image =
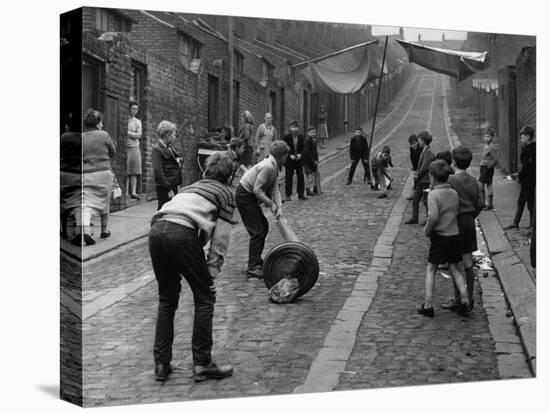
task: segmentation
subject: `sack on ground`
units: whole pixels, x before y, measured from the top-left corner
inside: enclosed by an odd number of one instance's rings
[[[297,278],[290,276],[285,276],[270,289],[268,293],[268,296],[271,301],[275,303],[290,303],[294,301],[300,289],[299,282]]]

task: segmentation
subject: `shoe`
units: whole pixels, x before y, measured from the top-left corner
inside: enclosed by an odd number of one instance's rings
[[[248,269],[246,273],[249,280],[252,279],[258,279],[262,280],[263,278],[263,269],[260,267],[255,267],[257,268]]]
[[[489,211],[494,209],[494,206],[492,205],[486,205],[483,209],[483,211]]]
[[[453,311],[457,311],[460,305],[457,302],[453,297],[452,299],[450,299],[448,303],[444,304],[441,305],[441,308],[447,310]]]
[[[391,190],[391,184],[387,186],[387,190]]]
[[[172,373],[172,368],[170,364],[171,363],[159,363],[155,364],[154,374],[155,374],[156,381],[164,381],[168,380],[169,375]]]
[[[138,195],[134,194],[133,194],[129,197],[132,199],[140,200],[140,197]]]
[[[470,304],[468,303],[461,303],[458,307],[457,312],[459,315],[464,316],[468,316],[470,311]]]
[[[103,239],[109,238],[111,236],[111,232],[109,231],[105,231],[107,232],[101,232],[100,237]]]
[[[410,200],[409,201],[413,199],[413,197],[411,196],[409,197],[407,197],[406,200]]]
[[[301,194],[297,197],[301,200],[306,200],[309,198],[303,194]]]
[[[371,190],[375,190],[375,186],[372,184],[370,184],[370,188]]]
[[[404,224],[418,224],[418,220],[412,219],[412,218],[404,222]]]
[[[512,224],[503,228],[503,230],[519,229],[519,225],[514,223],[515,224]]]
[[[471,300],[469,302],[468,308],[469,312],[473,312],[472,311],[474,307],[474,302],[475,301]]]
[[[219,366],[213,362],[208,365],[204,366],[198,365],[194,365],[193,370],[193,377],[195,382],[200,382],[209,379],[222,379],[231,376],[233,373],[233,366],[227,365]]]
[[[315,194],[308,189],[306,191],[306,195],[308,196],[312,196]]]
[[[383,198],[387,198],[388,196],[387,194],[383,193],[379,195],[376,197],[380,199]]]
[[[292,201],[291,196],[286,196],[285,201],[289,202]]]
[[[427,308],[425,307],[425,303],[421,303],[423,304],[417,309],[417,313],[428,317],[434,317],[434,311],[433,307]]]
[[[88,234],[84,234],[84,241],[86,244],[87,245],[94,245],[96,243],[92,236]]]
[[[351,183],[351,181],[347,181],[346,184],[346,185],[350,185]]]

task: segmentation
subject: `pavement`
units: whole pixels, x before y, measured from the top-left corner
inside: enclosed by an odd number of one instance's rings
[[[494,203],[494,211],[483,211],[478,218],[491,259],[522,340],[523,345],[532,371],[536,375],[536,270],[531,266],[530,255],[530,227],[529,212],[526,206],[518,229],[504,230],[506,226],[512,224],[516,211],[518,198],[521,187],[519,183],[497,167],[495,173],[493,181]],[[471,172],[475,177],[479,177],[479,162],[483,144],[479,141],[477,125],[474,124],[474,116],[471,110],[455,108],[447,111],[447,122],[451,124],[449,138],[451,146],[463,144],[469,147],[474,155]],[[453,99],[445,100],[445,105],[456,101]],[[457,134],[453,129],[459,130]]]
[[[346,148],[352,133],[329,140],[326,151],[321,151],[323,195],[285,203],[283,212],[300,240],[312,248],[319,260],[320,272],[316,285],[293,304],[279,305],[269,302],[263,281],[247,280],[243,271],[248,251],[248,236],[241,223],[234,227],[225,264],[216,282],[217,300],[214,316],[214,357],[219,363],[232,362],[235,375],[224,380],[194,383],[191,374],[191,340],[193,304],[190,288],[184,282],[175,323],[174,371],[167,383],[154,382],[152,352],[158,295],[147,247],[149,219],[156,209],[156,202],[143,204],[111,215],[112,239],[98,240],[97,245],[83,248],[82,278],[75,277],[68,282],[82,283],[81,344],[81,373],[77,368],[69,387],[75,394],[81,379],[83,406],[97,406],[284,394],[532,377],[520,336],[513,318],[506,317],[511,307],[503,295],[500,278],[491,275],[478,278],[475,291],[476,307],[468,319],[437,307],[434,319],[416,314],[416,306],[422,301],[428,241],[421,226],[404,225],[411,206],[405,199],[411,190],[411,176],[407,136],[427,128],[434,133],[434,151],[447,150],[449,131],[442,104],[443,77],[419,69],[377,120],[376,146],[387,144],[392,148],[394,181],[388,198],[381,199],[362,182],[361,165],[351,185],[345,185],[349,160]],[[445,303],[452,294],[452,283],[442,275],[438,275],[434,304]],[[75,270],[75,260],[61,254],[62,279]],[[278,231],[270,231],[266,242],[265,253],[283,240]],[[62,305],[62,329],[72,309]],[[132,230],[121,231],[119,242],[115,242],[115,228],[124,229],[131,221]],[[480,250],[489,255],[488,245],[481,245],[484,236],[479,232]],[[274,220],[267,215],[272,229]]]

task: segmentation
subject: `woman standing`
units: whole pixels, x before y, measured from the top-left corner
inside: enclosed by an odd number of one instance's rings
[[[320,111],[318,117],[319,124],[318,127],[317,135],[321,142],[321,147],[322,149],[326,148],[326,141],[328,138],[327,120],[328,116],[326,108],[324,105],[320,105]]]
[[[273,117],[271,113],[266,113],[264,118],[265,122],[260,125],[256,133],[255,143],[256,147],[256,154],[258,162],[269,156],[270,152],[270,147],[273,141],[277,140],[277,132],[275,128],[272,124]]]
[[[178,193],[178,186],[182,184],[181,169],[183,162],[183,158],[176,151],[172,145],[176,137],[176,124],[163,119],[158,125],[157,130],[159,138],[157,142],[153,147],[151,155],[152,160],[153,172],[156,184],[156,189],[158,201],[158,210],[176,194]]]
[[[142,125],[140,120],[136,117],[139,107],[137,102],[133,101],[129,103],[130,117],[128,121],[127,140],[127,173],[128,177],[127,186],[127,192],[129,192],[131,198],[139,200],[139,197],[136,193],[137,181],[138,175],[142,175],[141,160],[141,155],[139,146],[142,135]]]
[[[88,109],[84,116],[84,123],[85,131],[82,135],[82,161],[80,165],[66,168],[62,167],[62,194],[65,189],[63,212],[74,209],[76,225],[82,230],[73,239],[71,243],[78,246],[96,244],[91,235],[90,225],[93,212],[99,214],[101,222],[101,238],[108,238],[111,234],[108,228],[108,222],[111,190],[113,181],[113,174],[111,170],[111,159],[115,154],[115,147],[108,133],[102,130],[103,126],[103,114],[95,109]],[[62,152],[65,145],[78,145],[74,140],[74,134],[64,134],[61,142]]]
[[[254,138],[253,123],[254,122],[251,112],[245,109],[242,114],[243,124],[239,132],[238,137],[244,141],[245,148],[241,160],[242,164],[248,167],[254,164],[254,159],[253,136]]]

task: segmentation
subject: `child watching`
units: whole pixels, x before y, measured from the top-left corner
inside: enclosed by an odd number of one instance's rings
[[[354,136],[351,138],[349,150],[351,162],[348,177],[346,184],[349,185],[352,183],[354,174],[358,163],[361,161],[364,169],[364,182],[368,180],[368,184],[373,190],[374,188],[371,182],[371,178],[368,155],[369,153],[369,146],[366,138],[363,134],[362,126],[357,126],[354,131]]]
[[[315,185],[315,179],[317,171],[319,159],[318,154],[316,137],[317,133],[316,128],[311,125],[308,129],[304,144],[303,161],[304,171],[306,178],[306,195],[309,196],[317,195],[318,190]]]
[[[372,171],[375,183],[375,188],[381,188],[382,192],[377,198],[387,198],[387,190],[391,189],[391,183],[393,180],[389,174],[388,167],[393,167],[391,156],[391,151],[389,146],[384,146],[382,150],[377,152],[373,157],[372,162]]]
[[[410,148],[410,157],[412,169],[413,172],[416,172],[418,165],[422,149],[419,144],[417,136],[413,134],[413,135],[409,136],[408,141]],[[414,187],[413,192],[406,200],[412,200],[414,193]]]
[[[428,217],[425,228],[425,235],[430,237],[430,245],[425,285],[425,302],[416,310],[419,314],[430,317],[434,317],[433,298],[435,275],[438,265],[448,263],[449,270],[460,293],[461,303],[457,310],[460,315],[467,315],[469,311],[468,295],[464,279],[457,266],[462,258],[460,252],[460,241],[457,220],[459,202],[457,193],[447,182],[450,171],[449,167],[444,160],[436,160],[429,165],[429,176],[433,189],[428,196]]]
[[[481,183],[482,199],[485,206],[484,210],[493,210],[493,193],[492,184],[494,172],[494,168],[498,160],[498,152],[496,146],[492,143],[494,138],[495,132],[493,128],[486,128],[484,136],[484,141],[485,143],[482,152],[480,164],[480,171],[479,182]],[[485,194],[487,194],[488,199],[488,203],[485,205]]]
[[[473,298],[475,276],[473,266],[472,252],[478,250],[475,223],[475,219],[479,214],[483,207],[483,203],[481,195],[480,186],[475,178],[466,172],[472,160],[472,152],[466,147],[460,146],[453,149],[452,156],[456,167],[456,171],[455,175],[449,177],[448,181],[451,187],[457,192],[459,200],[458,213],[457,220],[460,238],[460,249],[465,270],[467,288],[469,303],[469,310],[471,311],[474,305]],[[454,284],[455,298],[450,300],[448,304],[442,305],[442,308],[454,311],[460,306],[460,292]]]

